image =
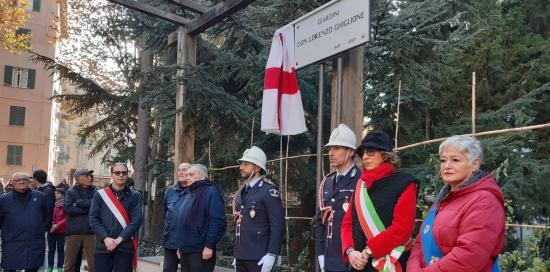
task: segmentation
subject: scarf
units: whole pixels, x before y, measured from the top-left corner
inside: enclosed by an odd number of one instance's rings
[[[372,170],[368,171],[370,170],[363,169],[363,171],[360,179],[366,182],[367,188],[370,188],[374,182],[383,178],[389,176],[393,173],[394,169],[391,163],[387,162],[384,162],[376,168]]]

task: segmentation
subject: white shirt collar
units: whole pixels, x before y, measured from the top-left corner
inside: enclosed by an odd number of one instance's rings
[[[249,182],[248,181],[248,185],[252,188],[261,180],[261,177],[258,177],[254,179]]]
[[[349,171],[355,166],[352,162],[352,164],[347,170],[342,173],[339,173],[337,169],[337,176],[346,176]]]

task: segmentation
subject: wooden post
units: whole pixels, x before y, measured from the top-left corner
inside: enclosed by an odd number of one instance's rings
[[[151,108],[146,102],[146,95],[143,93],[139,95],[139,100],[136,139],[136,150],[134,159],[135,161],[134,178],[135,184],[134,186],[136,190],[143,192],[145,189],[146,171],[145,171],[147,163],[149,142],[149,131],[151,115]],[[153,63],[153,53],[151,49],[146,48],[141,51],[140,60],[141,72],[146,73],[151,72]]]
[[[475,124],[476,112],[476,76],[475,72],[476,71],[472,72],[472,122],[472,126],[471,133],[474,134],[475,134],[476,130]]]
[[[356,133],[357,139],[357,143],[359,143],[362,137],[363,119],[363,102],[364,98],[363,93],[363,46],[361,46],[347,51],[342,54],[343,60],[343,89],[341,99],[342,103],[341,122],[347,125]],[[333,66],[331,84],[332,91],[331,106],[331,129],[334,129],[338,125],[336,120],[337,86],[337,76],[338,72],[334,64]],[[336,64],[336,60],[332,63]]]
[[[396,120],[395,139],[394,147],[397,148],[398,146],[398,138],[399,122],[400,112],[401,94],[401,80],[399,80],[398,85],[398,94],[397,107]]]
[[[175,145],[174,168],[176,173],[177,168],[181,163],[186,162],[192,163],[194,160],[194,149],[195,135],[194,118],[188,114],[184,114],[180,112],[176,115]],[[180,27],[177,33],[177,65],[187,65],[196,66],[196,37],[189,35],[186,29],[182,27]],[[188,90],[186,84],[179,84],[177,88],[176,97],[176,108],[181,109],[187,106],[186,94]],[[178,75],[184,75],[184,69],[178,69]]]

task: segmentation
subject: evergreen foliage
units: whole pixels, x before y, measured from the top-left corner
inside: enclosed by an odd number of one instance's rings
[[[152,144],[163,146],[165,150],[151,159],[150,168],[158,179],[170,179],[174,170],[169,160],[173,154],[175,113],[182,111],[194,116],[196,132],[195,161],[216,166],[234,165],[254,135],[254,144],[263,148],[271,159],[279,156],[279,136],[259,133],[263,72],[272,36],[276,29],[327,2],[310,0],[287,1],[275,0],[257,1],[246,9],[211,28],[198,39],[197,67],[176,67],[175,49],[166,47],[166,37],[176,29],[174,25],[109,4],[95,5],[79,0],[72,4],[81,14],[80,32],[86,32],[92,39],[79,41],[85,46],[67,56],[80,58],[81,64],[61,65],[39,56],[36,60],[46,63],[47,68],[74,82],[86,92],[81,95],[61,95],[53,98],[69,106],[68,114],[82,115],[91,110],[99,112],[104,118],[98,122],[84,126],[80,132],[82,139],[94,145],[94,151],[111,150],[105,160],[133,158],[138,96],[144,93],[152,110],[151,135],[158,129]],[[403,82],[399,140],[400,146],[429,139],[471,132],[471,73],[476,72],[477,83],[476,130],[482,131],[548,123],[550,119],[550,6],[547,0],[457,1],[406,1],[372,0],[372,40],[365,47],[365,115],[371,119],[368,126],[394,134],[398,81]],[[546,199],[550,192],[549,180],[550,129],[481,138],[486,158],[483,169],[490,171],[495,170],[516,221],[547,223],[550,217],[550,205]],[[289,160],[288,182],[292,197],[289,216],[312,216],[315,208],[314,198],[315,159]],[[290,155],[316,153],[317,67],[311,66],[299,71],[300,86],[308,129],[308,133],[290,138]],[[437,145],[401,151],[404,167],[418,177],[422,185],[421,207],[428,207],[423,196],[434,194],[442,184],[438,174]],[[304,221],[292,221],[290,235],[290,262],[300,262],[302,270],[312,271],[304,254],[314,252],[312,247],[304,249],[302,233],[311,229]],[[129,48],[154,48],[156,65],[151,73],[140,73],[138,61]],[[239,178],[236,169],[211,173],[226,193],[226,203],[230,203],[230,192],[236,190]],[[188,107],[175,109],[175,90],[180,81],[188,85]],[[285,176],[279,176],[279,163],[269,163],[269,176],[281,186]],[[219,251],[223,254],[231,254],[232,232],[228,233]],[[153,5],[166,10],[177,10],[161,1],[152,1]],[[326,103],[323,119],[328,123],[331,108]],[[116,70],[102,66],[98,60],[115,64]],[[186,70],[182,76],[175,76],[178,68]],[[197,16],[187,12],[176,11],[188,17]],[[327,140],[330,130],[325,126],[324,136]],[[327,91],[324,101],[331,101]],[[286,137],[281,145],[287,146]]]

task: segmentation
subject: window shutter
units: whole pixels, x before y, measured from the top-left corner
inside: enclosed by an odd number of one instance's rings
[[[12,84],[13,67],[5,65],[4,74],[4,84],[7,85],[11,86]]]
[[[28,75],[27,88],[29,89],[33,89],[35,88],[36,70],[34,69],[28,69]]]
[[[33,0],[32,9],[33,11],[38,12],[40,11],[41,0]]]
[[[20,35],[31,34],[31,30],[29,29],[24,28],[20,28],[16,30],[16,35]]]

